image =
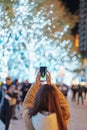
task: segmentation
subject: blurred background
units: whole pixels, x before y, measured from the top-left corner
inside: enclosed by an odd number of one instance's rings
[[[46,66],[48,70],[51,74],[53,84],[54,82],[60,90],[62,92],[69,103],[71,115],[71,119],[69,125],[69,130],[73,129],[74,130],[87,130],[86,122],[87,118],[87,59],[87,0],[0,0],[0,90],[3,88],[5,95],[7,93],[9,86],[14,88],[13,94],[17,101],[14,105],[14,113],[10,119],[11,121],[9,126],[9,130],[14,130],[19,129],[24,130],[26,129],[22,118],[22,103],[24,99],[27,92],[36,78],[37,73],[40,66]],[[3,108],[8,108],[7,106]],[[9,116],[9,111],[8,114]]]
[[[86,72],[87,70],[87,60],[86,62],[87,54],[87,46],[86,41],[87,38],[86,33],[87,29],[86,24],[87,24],[86,19],[87,19],[86,12],[87,11],[86,6],[87,3],[83,0],[84,1],[74,0],[56,0],[52,1],[40,0],[0,0],[0,80],[5,81],[6,76],[11,76],[13,80],[17,78],[20,82],[26,80],[26,79],[30,81],[30,82],[34,82],[37,71],[40,66],[47,66],[49,72],[50,71],[51,73],[53,82],[61,82],[61,81],[69,85],[71,84],[72,80],[77,80],[79,83],[82,79],[83,81],[83,75],[85,81],[87,78]]]

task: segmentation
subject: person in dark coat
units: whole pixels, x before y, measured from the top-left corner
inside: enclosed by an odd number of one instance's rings
[[[7,95],[12,99],[13,99],[14,102],[11,102],[10,106],[11,104],[12,114],[12,119],[17,119],[15,120],[19,119],[15,116],[16,114],[16,110],[17,96],[17,92],[15,84],[13,83],[11,77],[7,76],[9,77],[6,77],[6,85],[5,83],[7,90]]]
[[[67,99],[67,97],[69,88],[67,85],[63,84],[62,83],[60,90],[64,95]]]
[[[4,101],[2,106],[1,113],[0,117],[2,121],[5,125],[5,130],[8,130],[9,128],[11,118],[12,112],[12,111],[11,107],[9,103],[10,99],[8,95],[7,97],[7,89],[4,85],[3,89],[4,93]]]
[[[76,97],[78,86],[76,85],[72,85],[71,89],[72,91],[72,101],[76,101]]]
[[[28,80],[26,80],[23,85],[21,90],[22,92],[22,102],[23,102],[28,91],[31,86],[31,83],[28,82]]]
[[[78,88],[78,93],[77,104],[79,104],[79,101],[81,97],[81,99],[82,105],[84,103],[83,92],[83,85],[82,87],[79,83]]]

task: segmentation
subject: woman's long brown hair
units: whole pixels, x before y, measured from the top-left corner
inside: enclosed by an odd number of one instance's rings
[[[30,118],[35,115],[39,112],[44,111],[53,112],[51,113],[56,113],[57,119],[59,130],[67,130],[67,127],[64,120],[60,104],[59,100],[59,96],[57,91],[53,86],[48,84],[43,84],[45,85],[41,85],[36,95],[34,103],[34,106],[32,110],[29,114],[30,114]]]

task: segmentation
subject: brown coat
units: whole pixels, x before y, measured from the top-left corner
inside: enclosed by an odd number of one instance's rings
[[[34,99],[39,87],[39,85],[40,84],[36,83],[32,85],[27,94],[23,103],[23,118],[27,127],[27,130],[34,130],[34,128],[33,128],[31,120],[29,120],[29,113],[28,115],[29,108],[32,108],[34,103]],[[56,86],[57,85],[52,84],[53,88],[54,86],[57,91],[59,96],[60,103],[62,110],[63,115],[66,122],[67,124],[67,120],[68,121],[70,117],[70,113],[69,108],[67,101],[64,96]]]

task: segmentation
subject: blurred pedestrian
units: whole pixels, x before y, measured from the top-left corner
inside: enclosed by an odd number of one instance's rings
[[[4,91],[4,96],[5,94],[4,99],[4,101],[1,112],[1,119],[5,125],[5,130],[8,130],[9,128],[10,122],[12,115],[12,110],[10,104],[11,99],[7,94],[7,90],[6,86],[3,87]]]
[[[84,90],[83,85],[82,87],[79,83],[78,88],[78,95],[77,100],[77,104],[79,104],[79,100],[81,99],[82,105],[84,103],[83,90]]]
[[[17,96],[17,92],[15,84],[13,83],[11,77],[7,76],[9,77],[6,77],[6,85],[5,83],[7,90],[7,95],[11,98],[11,102],[10,102],[12,114],[12,119],[17,119],[15,120],[19,119],[16,117],[16,110]]]
[[[66,98],[67,98],[69,87],[67,85],[63,84],[60,86],[60,91],[63,93]]]
[[[22,92],[22,102],[23,102],[27,93],[31,86],[31,82],[30,84],[28,80],[24,80],[26,81],[24,82],[21,90]]]
[[[76,85],[72,85],[71,89],[72,91],[72,101],[76,101],[76,97],[78,86]]]

